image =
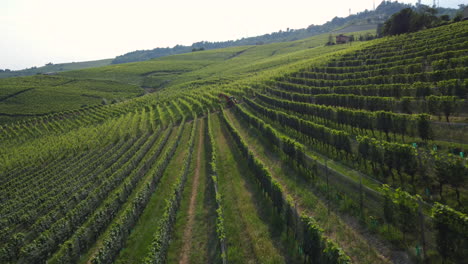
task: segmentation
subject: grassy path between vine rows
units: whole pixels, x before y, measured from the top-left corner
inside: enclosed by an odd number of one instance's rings
[[[265,197],[255,185],[252,173],[249,169],[246,161],[236,146],[235,143],[225,127],[221,125],[218,115],[212,114],[212,128],[216,143],[215,148],[217,152],[217,168],[219,189],[222,196],[222,203],[225,221],[227,244],[227,256],[229,263],[292,263],[289,257],[289,253],[284,247],[282,241],[282,227],[280,218],[274,211],[270,200],[266,199]]]
[[[167,258],[167,263],[180,263],[183,245],[188,244],[189,248],[187,257],[188,263],[219,263],[219,251],[216,232],[216,213],[215,215],[216,206],[214,198],[214,194],[209,177],[208,167],[207,164],[208,160],[205,146],[206,144],[206,119],[199,119],[197,135],[195,138],[195,147],[191,169],[184,191],[174,227],[174,231],[171,242],[169,246]],[[190,237],[190,243],[185,242],[185,232],[188,228],[190,216],[189,214],[191,202],[194,195],[196,197],[193,212],[193,221],[191,225],[192,229]],[[197,167],[199,171],[198,187],[195,187],[195,177],[193,176]],[[198,193],[195,195],[194,190]]]
[[[262,138],[258,131],[253,128],[248,128],[248,124],[243,124],[244,120],[237,119],[235,115],[230,111],[225,111],[227,117],[235,127],[258,159],[262,161],[268,168],[273,177],[281,184],[287,194],[291,195],[295,202],[299,211],[304,212],[308,215],[313,216],[324,230],[326,235],[338,243],[352,259],[354,263],[391,263],[388,259],[384,257],[375,249],[373,244],[369,244],[364,237],[354,230],[355,226],[349,226],[336,214],[333,211],[328,214],[326,203],[314,194],[310,184],[301,179],[294,170],[285,164],[278,155],[269,148],[264,138]]]
[[[179,263],[185,264],[189,262],[189,256],[191,249],[192,241],[192,237],[194,226],[196,206],[197,199],[200,180],[201,163],[202,157],[204,138],[203,127],[203,123],[200,124],[198,133],[199,135],[197,144],[197,148],[196,163],[195,170],[193,176],[193,181],[191,190],[190,201],[188,211],[188,215],[187,224],[183,236],[183,245],[181,249],[181,257]]]

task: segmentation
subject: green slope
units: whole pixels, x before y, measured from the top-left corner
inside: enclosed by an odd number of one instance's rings
[[[227,242],[228,263],[350,263],[385,263],[462,263],[467,255],[467,184],[466,145],[440,136],[448,127],[461,131],[466,124],[454,121],[466,117],[465,109],[450,114],[450,122],[436,121],[446,103],[466,105],[468,21],[420,32],[349,45],[323,46],[326,35],[305,41],[202,52],[163,58],[143,63],[125,64],[71,72],[62,75],[6,79],[0,104],[18,99],[18,106],[36,103],[31,93],[48,88],[51,95],[66,91],[76,95],[93,91],[111,94],[119,87],[124,92],[130,87],[151,84],[154,80],[171,82],[154,87],[154,93],[105,106],[84,108],[15,124],[0,126],[0,192],[1,208],[0,263],[29,263],[56,259],[68,264],[92,250],[97,238],[100,258],[92,262],[111,263],[119,251],[126,258],[125,250],[151,248],[165,256],[166,248],[158,248],[159,236],[152,241],[144,234],[147,227],[154,231],[154,219],[143,212],[145,206],[159,219],[160,211],[148,198],[145,188],[161,162],[168,162],[170,168],[153,195],[159,202],[170,197],[167,187],[174,181],[180,166],[180,153],[186,150],[186,141],[182,140],[174,158],[156,154],[157,126],[191,126],[190,113],[195,112],[200,117],[209,115],[208,109],[223,115],[212,114],[214,145],[216,156],[212,152],[210,167],[216,168],[215,181],[208,181],[216,194],[218,213],[212,205],[203,210],[194,207],[195,213],[203,211],[201,219],[195,218],[194,223],[213,221],[192,233],[194,245],[203,244],[201,239]],[[179,210],[170,212],[174,226],[173,247],[180,245],[189,195],[184,192]],[[45,95],[37,98],[44,101],[33,109],[10,108],[28,112],[67,106],[62,104],[73,100],[62,97],[55,99]],[[242,104],[226,112],[219,111],[218,93],[234,94]],[[211,259],[212,254],[221,256],[220,250],[210,251],[212,244],[191,248],[204,254],[189,260]],[[429,139],[422,132],[436,124],[442,132]],[[169,263],[179,260],[177,248],[169,250]],[[213,173],[204,168],[199,176],[205,180]],[[125,234],[133,227],[134,231],[124,248]],[[388,184],[389,188],[378,189],[382,182]],[[196,181],[188,179],[186,189]],[[222,238],[213,238],[217,229]],[[138,258],[144,253],[132,250]],[[434,206],[436,201],[449,207]],[[409,102],[402,110],[403,99]],[[98,238],[106,230],[105,239]],[[298,218],[304,212],[307,218]]]
[[[149,61],[114,65],[104,67],[65,72],[60,74],[67,77],[111,80],[138,85],[148,88],[162,88],[176,86],[197,86],[216,83],[226,83],[246,77],[252,76],[264,71],[274,69],[280,66],[307,59],[335,51],[349,49],[349,45],[324,46],[328,39],[328,33],[302,40],[264,45],[245,46],[196,52],[170,56],[154,59]],[[360,32],[354,34],[367,34],[373,30]],[[358,46],[360,42],[354,42],[353,47]]]
[[[45,76],[39,75],[37,76],[8,78],[4,79],[0,79],[0,123],[43,115],[90,106],[101,104],[108,104],[141,95],[145,92],[137,86],[109,81],[87,80],[78,80],[65,77],[55,76]]]
[[[65,63],[53,64],[47,64],[41,67],[34,67],[26,69],[14,71],[4,71],[0,72],[0,78],[4,78],[26,76],[48,73],[53,73],[65,71],[84,69],[85,68],[100,67],[105,66],[111,64],[112,59],[105,59],[101,60],[90,61],[78,62]]]
[[[267,78],[274,72],[290,68],[291,64],[309,60],[327,54],[361,46],[362,42],[355,42],[351,45],[324,46],[328,39],[328,35],[325,34],[299,41],[262,45],[237,47],[204,51],[164,57],[148,61],[82,69],[62,72],[52,76],[42,75],[0,79],[0,123],[18,120],[37,115],[44,115],[56,112],[81,108],[82,107],[125,100],[145,93],[157,91],[164,88],[174,90],[181,88],[227,84],[247,78]],[[364,31],[354,34],[365,34],[372,31]],[[56,65],[51,65],[47,70],[52,70]],[[88,66],[93,65],[92,61]]]

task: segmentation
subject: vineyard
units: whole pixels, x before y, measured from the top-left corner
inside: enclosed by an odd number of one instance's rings
[[[468,149],[468,20],[418,32],[345,45],[323,46],[328,35],[293,42],[231,48],[164,57],[149,61],[64,72],[56,76],[36,76],[1,79],[0,86],[7,95],[0,97],[0,185],[0,263],[337,263],[465,263],[468,256],[468,169],[466,153]],[[235,97],[238,103],[228,108],[220,93]]]

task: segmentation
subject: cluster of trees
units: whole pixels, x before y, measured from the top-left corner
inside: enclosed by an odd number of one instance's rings
[[[450,21],[450,16],[446,14],[445,15],[437,16],[438,11],[437,9],[422,5],[419,5],[417,9],[407,8],[403,9],[397,13],[393,14],[384,24],[379,34],[384,36],[393,35],[397,35],[411,32],[415,32],[424,29],[431,28],[445,24]]]
[[[369,41],[377,38],[377,35],[368,33],[364,35],[359,35],[358,40],[361,41]],[[352,38],[349,38],[354,40],[354,35],[351,35]]]
[[[203,47],[199,47],[201,48],[192,48],[192,52],[203,51],[206,49]]]
[[[112,64],[117,64],[131,62],[143,61],[155,58],[172,55],[187,53],[191,51],[191,47],[181,45],[177,45],[171,48],[167,47],[168,48],[157,48],[150,50],[139,50],[130,52],[116,57],[112,62]]]

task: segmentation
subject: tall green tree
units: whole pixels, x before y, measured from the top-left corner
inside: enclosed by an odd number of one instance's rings
[[[384,23],[383,30],[383,35],[397,35],[411,32],[415,32],[423,29],[430,28],[434,27],[440,24],[442,20],[436,16],[437,10],[433,8],[426,6],[422,5],[415,11],[410,8],[403,9],[399,12],[394,14]]]
[[[413,9],[409,8],[405,8],[399,12],[392,15],[389,20],[388,20],[384,23],[383,32],[384,35],[396,35],[403,34],[409,32],[410,27],[412,18],[414,15]]]

